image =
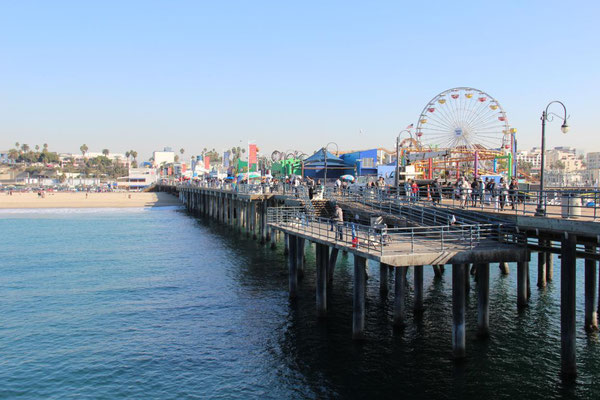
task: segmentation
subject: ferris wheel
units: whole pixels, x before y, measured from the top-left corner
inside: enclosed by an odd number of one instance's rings
[[[516,130],[510,128],[505,111],[497,100],[485,92],[478,89],[467,87],[458,87],[444,91],[433,98],[424,108],[419,118],[416,130],[417,139],[423,148],[438,149],[449,149],[461,151],[491,150],[501,152],[509,152],[511,148],[511,136]]]

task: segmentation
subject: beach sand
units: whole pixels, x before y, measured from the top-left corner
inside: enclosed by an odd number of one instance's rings
[[[31,193],[15,193],[11,196],[6,194],[0,194],[0,209],[53,208],[112,208],[145,207],[176,206],[181,204],[176,196],[171,195],[167,193],[126,192],[88,193],[86,198],[86,192],[46,192],[45,198],[39,198],[37,192]]]

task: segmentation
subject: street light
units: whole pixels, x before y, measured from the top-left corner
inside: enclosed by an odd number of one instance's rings
[[[405,132],[409,133],[411,140],[412,138],[412,134],[410,130],[409,129],[405,129],[405,130],[400,131],[397,137],[396,150],[396,159],[395,180],[395,184],[396,190],[398,193],[399,183],[399,157],[400,135]]]
[[[545,129],[546,121],[552,121],[554,116],[561,118],[560,116],[554,113],[549,114],[553,116],[549,116],[548,110],[551,104],[557,103],[561,105],[564,111],[563,123],[561,126],[561,131],[565,134],[569,131],[569,127],[567,124],[567,111],[565,106],[562,102],[558,101],[551,101],[547,106],[541,117],[542,125],[541,152],[540,182],[540,192],[538,202],[538,204],[535,215],[538,216],[545,216],[546,212],[545,207],[543,201],[544,179],[545,146]]]

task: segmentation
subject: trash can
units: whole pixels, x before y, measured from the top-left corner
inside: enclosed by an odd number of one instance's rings
[[[581,207],[582,205],[581,198],[578,194],[570,192],[564,192],[561,197],[561,206],[562,214],[561,212],[563,218],[577,218],[581,216]]]

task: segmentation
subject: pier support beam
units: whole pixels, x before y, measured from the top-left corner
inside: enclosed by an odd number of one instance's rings
[[[327,245],[316,243],[316,300],[317,316],[321,318],[325,317],[327,313],[327,274],[329,259],[329,248]]]
[[[414,310],[415,314],[419,314],[423,312],[423,265],[414,266]]]
[[[301,279],[304,277],[305,257],[305,239],[300,237],[297,237],[297,247],[296,252],[297,256],[297,260],[298,278]]]
[[[380,263],[380,293],[383,298],[386,298],[388,294],[388,284],[389,284],[388,280],[389,272],[388,273],[389,266],[383,263]]]
[[[432,268],[433,266],[434,275],[435,279],[441,279],[443,275],[442,272],[442,271],[439,265],[433,265]]]
[[[328,270],[327,272],[328,282],[331,283],[333,282],[333,278],[339,250],[338,248],[331,248],[330,256],[328,264]]]
[[[277,233],[275,230],[271,229],[270,236],[271,248],[274,249],[278,246],[276,246],[277,238]]]
[[[284,234],[284,255],[288,255],[289,253],[289,234],[285,233]]]
[[[405,304],[406,282],[406,272],[405,274],[406,267],[396,267],[394,270],[394,276],[395,280],[394,284],[395,288],[394,301],[394,326],[399,327],[403,327],[405,318]]]
[[[502,275],[508,275],[510,271],[509,267],[507,262],[500,262],[499,265],[500,271]]]
[[[354,274],[353,297],[353,316],[352,335],[354,340],[361,340],[364,338],[365,316],[365,304],[366,282],[365,276],[366,260],[365,258],[354,254]]]
[[[289,297],[294,299],[297,295],[298,278],[297,265],[297,243],[296,236],[288,235],[289,237],[289,285]]]
[[[576,346],[575,348],[576,337],[576,239],[575,235],[569,234],[567,238],[562,240],[561,275],[561,371],[563,378],[570,379],[576,377]]]
[[[547,282],[551,282],[553,279],[553,274],[554,270],[553,268],[554,254],[551,252],[546,252],[546,278]],[[547,245],[549,246],[553,243],[551,241],[547,241]]]
[[[540,288],[545,288],[547,283],[546,280],[546,253],[542,251],[538,252],[538,273],[537,286]],[[544,243],[541,239],[538,244],[543,245]]]
[[[526,307],[528,304],[528,292],[527,287],[529,262],[517,262],[517,305],[519,309]]]
[[[597,268],[597,264],[596,260],[590,259],[585,259],[585,330],[589,332],[598,330],[597,311],[596,305],[597,299],[597,277],[596,273]],[[586,246],[586,252],[592,253],[596,253],[596,249],[595,246]]]
[[[452,339],[453,354],[454,358],[464,358],[466,355],[466,330],[465,313],[466,293],[465,286],[466,264],[452,264],[452,286],[453,316]]]
[[[489,276],[490,270],[489,263],[480,263],[476,264],[478,280],[477,285],[478,293],[478,337],[485,337],[489,336]]]

